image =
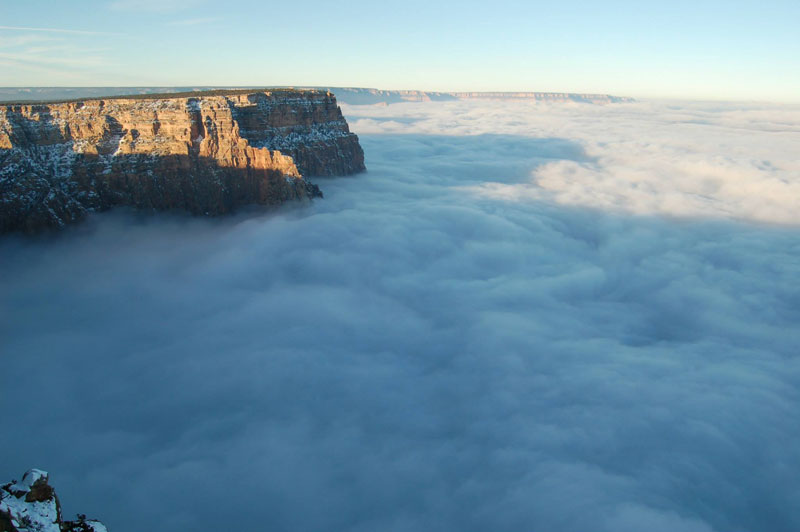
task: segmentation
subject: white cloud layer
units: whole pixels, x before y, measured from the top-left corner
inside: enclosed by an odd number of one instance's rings
[[[531,137],[560,138],[580,143],[584,157],[551,160],[537,166],[522,183],[504,183],[504,176],[489,174],[474,190],[487,196],[518,201],[536,199],[638,214],[658,214],[685,217],[722,217],[785,224],[800,224],[800,159],[797,148],[800,143],[800,106],[750,104],[651,102],[609,106],[597,106],[498,101],[492,103],[456,102],[438,105],[436,112],[429,112],[425,103],[385,107],[353,108],[353,112],[363,116],[354,126],[364,132],[385,133],[397,132],[470,135],[502,133]],[[420,119],[409,124],[393,120],[400,107],[404,116]]]
[[[798,110],[754,107],[743,111],[702,105],[538,106],[459,103],[344,108],[366,151],[369,174],[319,181],[327,196],[309,207],[212,220],[105,214],[57,238],[0,240],[0,334],[3,344],[0,473],[10,479],[31,466],[49,469],[67,513],[80,509],[105,520],[112,530],[473,531],[793,531],[800,528],[800,426],[796,419],[800,402],[800,231],[786,195],[797,192],[797,168],[790,139],[798,136]]]

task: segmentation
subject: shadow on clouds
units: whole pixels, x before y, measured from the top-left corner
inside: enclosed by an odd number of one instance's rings
[[[798,426],[800,318],[800,236],[796,230],[715,219],[681,221],[565,205],[529,198],[519,202],[475,193],[472,184],[522,182],[546,160],[592,162],[578,142],[511,135],[360,134],[370,172],[356,177],[317,180],[326,196],[309,206],[212,220],[115,212],[97,216],[57,238],[0,240],[3,427],[14,427],[0,454],[0,470],[9,478],[32,466],[50,469],[66,510],[89,508],[116,532],[147,529],[478,531],[791,531],[800,527]]]
[[[433,187],[446,185],[465,186],[484,184],[488,182],[500,184],[516,184],[529,182],[531,173],[544,164],[555,161],[569,161],[577,163],[591,163],[595,160],[586,154],[581,144],[562,138],[541,138],[484,133],[470,136],[452,136],[429,134],[386,134],[367,137],[362,142],[366,150],[371,149],[382,155],[376,164],[387,166],[388,171],[393,167],[408,177],[396,176],[402,181],[425,179],[428,186]],[[413,161],[414,169],[408,169],[409,161]],[[324,186],[324,179],[319,182]]]

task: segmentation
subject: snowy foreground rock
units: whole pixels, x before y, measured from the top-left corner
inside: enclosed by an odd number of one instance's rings
[[[60,503],[54,489],[48,483],[48,473],[37,469],[31,469],[24,474],[21,481],[14,481],[0,486],[0,532],[107,532],[106,527],[98,521],[85,519],[84,515],[74,521],[66,521],[62,519]]]

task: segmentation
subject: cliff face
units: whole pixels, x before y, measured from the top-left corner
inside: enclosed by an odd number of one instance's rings
[[[318,91],[277,90],[273,91],[227,91],[35,104],[0,104],[0,232],[19,230],[33,232],[48,227],[59,227],[82,218],[89,211],[101,211],[120,204],[155,210],[180,209],[196,214],[215,215],[227,213],[244,204],[274,204],[321,195],[318,188],[304,180],[303,176],[347,175],[365,170],[363,152],[355,135],[351,133],[332,94]]]
[[[27,531],[50,532],[107,532],[106,526],[95,520],[88,520],[82,515],[75,521],[63,521],[60,502],[54,490],[48,483],[48,473],[37,469],[32,469],[25,473],[20,482],[16,481],[0,486],[0,532],[23,532]]]

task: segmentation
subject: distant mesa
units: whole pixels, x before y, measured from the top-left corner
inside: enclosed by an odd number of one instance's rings
[[[367,105],[433,101],[449,101],[473,99],[523,100],[551,102],[573,102],[599,104],[628,103],[635,101],[633,98],[601,94],[568,93],[558,92],[444,92],[413,90],[383,90],[372,88],[318,86],[304,88],[335,93],[338,102],[353,105]],[[62,100],[80,98],[96,98],[126,95],[145,95],[153,93],[177,93],[197,91],[242,89],[251,90],[259,87],[70,87],[51,87],[5,88],[0,87],[0,101],[21,101]]]
[[[410,102],[424,102],[470,100],[520,100],[554,102],[574,102],[600,104],[621,103],[634,102],[632,98],[600,94],[559,93],[547,92],[440,92],[409,90],[383,90],[366,88],[316,87],[314,88],[334,92],[340,102],[355,105],[364,105],[387,104]]]
[[[151,211],[180,210],[199,215],[222,215],[248,204],[272,205],[321,196],[319,188],[306,177],[348,175],[364,171],[364,154],[356,135],[351,133],[334,96],[326,91],[282,89],[193,91],[92,98],[58,99],[53,89],[32,90],[31,94],[52,96],[56,101],[0,104],[0,233],[15,231],[33,233],[49,228],[59,228],[82,219],[88,213],[123,205]]]
[[[13,481],[0,486],[0,532],[107,532],[107,528],[101,522],[79,514],[76,520],[63,520],[60,500],[49,483],[49,476],[47,472],[37,469],[31,469],[25,473],[20,481]]]

